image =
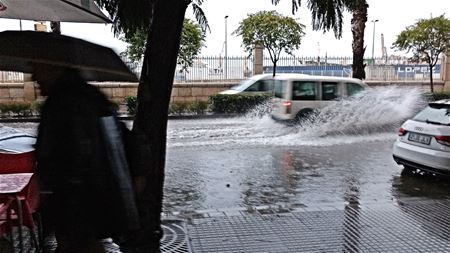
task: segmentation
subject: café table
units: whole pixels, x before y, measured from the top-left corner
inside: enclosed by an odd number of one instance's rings
[[[28,203],[27,195],[24,191],[28,185],[29,185],[33,175],[33,173],[12,173],[10,174],[0,174],[0,201],[3,202],[13,201],[16,202],[11,205],[16,213],[18,224],[19,242],[20,252],[24,252],[22,228],[25,218],[25,223],[29,225],[33,223],[33,219]],[[11,211],[9,210],[7,219],[11,219]],[[34,232],[31,232],[34,240]],[[32,226],[29,230],[33,230]],[[35,247],[38,247],[37,243]]]

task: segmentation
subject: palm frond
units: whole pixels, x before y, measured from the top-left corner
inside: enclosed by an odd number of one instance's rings
[[[105,9],[108,13],[113,21],[113,25],[114,33],[117,35],[123,32],[127,36],[131,36],[139,29],[143,29],[149,26],[153,16],[153,7],[156,0],[135,0],[131,1],[127,0],[95,0],[99,6]]]
[[[199,24],[203,32],[205,32],[208,30],[210,33],[210,28],[205,14],[201,8],[200,6],[204,0],[197,0],[197,3],[192,3],[193,12],[197,21]]]
[[[301,0],[292,0],[292,14],[295,14],[298,10],[301,5]],[[272,0],[272,4],[275,5],[276,5],[282,0]]]
[[[341,0],[308,0],[308,7],[311,11],[312,15],[312,20],[313,30],[319,30],[328,31],[332,28],[336,38],[341,38],[342,34],[343,13],[346,7],[344,2]]]

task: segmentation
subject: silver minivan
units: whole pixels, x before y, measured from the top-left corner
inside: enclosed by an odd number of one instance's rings
[[[333,101],[341,98],[351,96],[367,88],[367,84],[358,79],[339,77],[313,76],[301,74],[284,74],[278,75],[274,78],[274,97],[272,100],[272,118],[277,120],[296,121],[309,115],[316,110],[324,107],[328,105]]]

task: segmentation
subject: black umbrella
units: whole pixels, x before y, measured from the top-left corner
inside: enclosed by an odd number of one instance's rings
[[[85,80],[90,81],[115,81],[136,82],[137,78],[112,49],[79,39],[63,35],[51,33],[28,31],[6,31],[0,33],[0,70],[33,73],[32,63],[41,63],[58,66],[72,68],[79,70]]]
[[[0,18],[21,19],[29,20],[46,21],[76,22],[95,23],[109,23],[112,21],[107,17],[105,16],[95,3],[91,0],[0,0]]]

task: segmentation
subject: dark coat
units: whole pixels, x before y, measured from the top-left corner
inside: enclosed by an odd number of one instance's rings
[[[110,170],[99,124],[99,117],[113,115],[112,105],[102,93],[95,87],[86,83],[75,73],[69,73],[58,83],[56,88],[47,99],[43,106],[36,147],[37,159],[37,171],[45,187],[53,191],[55,221],[57,230],[68,233],[89,231],[93,231],[97,237],[104,237],[114,235],[124,231],[118,224],[122,217],[117,207],[117,194]]]

